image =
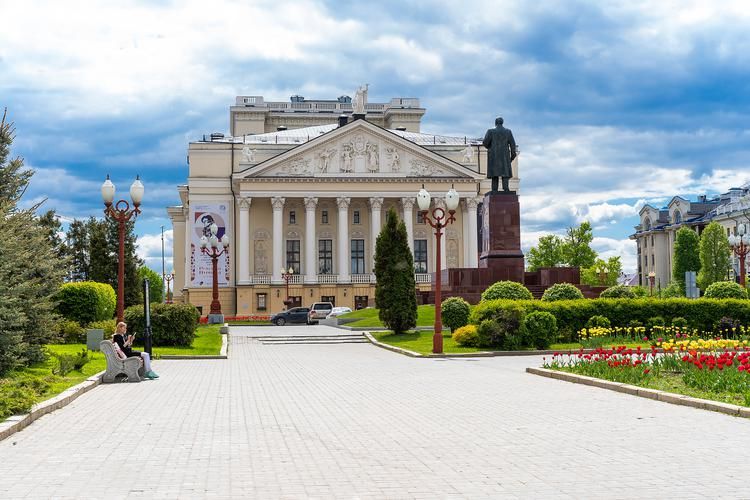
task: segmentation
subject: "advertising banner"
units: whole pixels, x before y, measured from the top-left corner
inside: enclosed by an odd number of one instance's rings
[[[200,241],[202,236],[211,237],[210,226],[215,223],[218,227],[217,236],[220,240],[228,229],[228,203],[210,204],[191,204],[189,227],[191,245],[190,264],[190,287],[212,287],[212,259],[201,252]],[[228,285],[230,278],[230,260],[229,252],[231,246],[218,259],[217,265],[219,286]]]

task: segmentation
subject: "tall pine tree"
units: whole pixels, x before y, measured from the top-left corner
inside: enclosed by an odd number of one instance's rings
[[[7,110],[0,121],[0,257],[0,340],[0,375],[20,365],[36,363],[44,359],[43,345],[50,340],[55,319],[53,297],[62,281],[65,271],[64,264],[50,241],[48,228],[35,213],[39,205],[26,210],[19,209],[18,205],[28,186],[34,171],[25,169],[21,158],[10,159],[10,150],[14,137],[14,127],[7,119]]]
[[[397,333],[401,333],[416,326],[417,315],[416,292],[413,257],[408,244],[408,237],[404,222],[400,220],[392,207],[386,214],[386,222],[376,241],[375,266],[374,270],[377,282],[375,294],[376,304],[379,309],[379,318],[386,327]]]
[[[70,224],[66,235],[67,239],[68,251],[70,258],[70,270],[69,279],[72,281],[85,281],[89,280],[89,268],[90,264],[89,259],[89,239],[90,237],[86,221],[75,220]]]

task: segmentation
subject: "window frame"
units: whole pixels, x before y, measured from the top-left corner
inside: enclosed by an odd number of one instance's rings
[[[333,248],[332,239],[319,239],[318,242],[318,267],[317,265],[318,274],[333,274]],[[321,245],[327,242],[330,249],[321,249]],[[324,267],[326,260],[328,264],[327,273]],[[324,254],[328,254],[328,256],[324,256]]]
[[[366,274],[365,265],[365,239],[350,239],[350,274]],[[359,248],[355,249],[355,241],[358,247],[361,242],[361,249]],[[355,272],[355,268],[359,272]]]
[[[429,272],[428,251],[428,239],[414,239],[414,272],[418,274],[425,274]],[[424,250],[420,249],[422,242],[424,245]],[[422,267],[418,267],[418,265],[423,263],[425,265]],[[423,253],[424,257],[422,260],[421,258]],[[418,246],[418,242],[420,243]]]
[[[285,269],[289,269],[291,266],[295,274],[300,274],[301,270],[301,241],[298,239],[286,239],[286,264]],[[293,248],[295,242],[296,244],[296,249]],[[292,244],[292,249],[290,251],[290,244]],[[292,259],[296,255],[296,260]]]

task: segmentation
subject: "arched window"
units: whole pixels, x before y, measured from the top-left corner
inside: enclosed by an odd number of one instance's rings
[[[674,212],[674,223],[677,224],[681,223],[682,221],[682,216],[680,211],[678,210]]]

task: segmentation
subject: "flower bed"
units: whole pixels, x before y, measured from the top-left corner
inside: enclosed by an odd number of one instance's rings
[[[271,315],[244,315],[230,316],[224,315],[224,321],[229,323],[236,322],[270,322]],[[201,316],[199,320],[199,324],[208,324],[208,316]]]
[[[660,348],[656,343],[648,349],[619,347],[607,349],[600,348],[592,352],[579,351],[564,353],[555,353],[550,360],[544,358],[543,367],[608,380],[746,406],[750,406],[750,348],[747,341],[720,339],[676,339],[661,343]]]

